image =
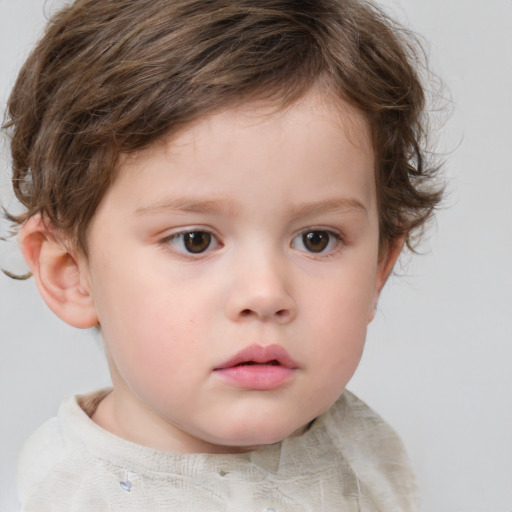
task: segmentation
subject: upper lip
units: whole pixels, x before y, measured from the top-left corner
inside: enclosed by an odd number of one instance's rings
[[[297,365],[284,348],[276,344],[267,346],[257,345],[253,345],[242,350],[214,369],[219,370],[236,366],[245,363],[253,363],[262,364],[276,362],[285,367],[295,369]]]

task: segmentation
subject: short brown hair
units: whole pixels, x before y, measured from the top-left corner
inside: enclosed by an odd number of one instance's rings
[[[404,234],[409,244],[413,232],[424,224],[440,199],[441,191],[432,183],[436,168],[427,164],[423,147],[425,135],[423,120],[425,96],[417,71],[418,53],[415,39],[389,19],[379,8],[365,0],[99,0],[78,0],[53,16],[43,36],[21,70],[8,103],[8,117],[4,126],[10,130],[13,162],[13,188],[27,212],[10,218],[16,226],[38,213],[69,236],[81,250],[87,253],[87,229],[97,207],[113,179],[120,154],[140,150],[202,116],[243,101],[255,99],[271,100],[281,107],[293,103],[319,82],[328,84],[328,89],[361,111],[369,121],[375,148],[381,248]]]

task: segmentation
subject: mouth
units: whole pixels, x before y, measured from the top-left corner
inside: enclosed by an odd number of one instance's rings
[[[241,351],[215,369],[216,370],[244,366],[280,366],[291,369],[296,369],[297,365],[290,356],[286,350],[278,345],[263,346],[259,345],[254,345]]]
[[[262,365],[275,366],[281,366],[281,364],[278,360],[274,360],[263,362],[248,361],[237,364],[235,367],[240,366]]]
[[[280,387],[291,380],[296,373],[298,366],[284,349],[277,345],[266,346],[254,345],[240,352],[218,367],[214,369],[214,373],[224,382],[232,386],[247,390],[269,391]]]

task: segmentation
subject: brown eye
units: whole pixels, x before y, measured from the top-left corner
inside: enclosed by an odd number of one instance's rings
[[[329,233],[325,231],[311,231],[302,235],[302,239],[304,246],[308,251],[316,253],[323,252],[327,247],[329,245],[330,237]]]
[[[291,244],[292,247],[301,251],[317,254],[324,253],[332,253],[340,245],[341,241],[340,236],[336,233],[328,230],[314,229],[308,231],[304,231],[296,236],[293,240]]]
[[[198,255],[205,252],[213,250],[222,246],[216,236],[207,231],[201,230],[196,231],[185,231],[174,234],[162,240],[163,243],[172,247],[174,251],[184,254],[194,254]]]
[[[203,231],[197,231],[193,232],[183,233],[183,243],[186,250],[190,253],[198,254],[203,252],[207,250],[210,246],[212,241],[212,237],[210,233]]]

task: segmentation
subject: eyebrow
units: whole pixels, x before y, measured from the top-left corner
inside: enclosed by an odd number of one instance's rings
[[[240,211],[239,207],[234,201],[227,199],[216,199],[208,200],[189,197],[178,197],[176,198],[168,198],[152,205],[141,207],[136,210],[136,215],[153,215],[163,213],[170,211],[188,213],[218,214],[233,215]],[[368,215],[368,211],[364,204],[357,199],[347,198],[332,198],[316,202],[316,201],[292,206],[285,211],[291,217],[302,217],[314,215],[319,215],[327,213],[344,213],[348,211],[359,211],[364,214]]]
[[[233,201],[226,199],[219,199],[207,200],[190,197],[178,197],[176,198],[168,198],[149,206],[142,207],[136,210],[136,215],[147,215],[163,213],[170,211],[174,211],[186,213],[207,213],[230,214],[235,214],[239,209]]]
[[[345,213],[349,211],[359,211],[364,214],[368,215],[368,211],[362,202],[356,199],[348,198],[334,198],[323,200],[318,202],[314,202],[293,206],[288,211],[291,217],[303,217],[313,215],[319,215],[327,213]]]

